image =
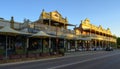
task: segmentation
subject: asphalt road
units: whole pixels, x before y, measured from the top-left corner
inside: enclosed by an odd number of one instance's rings
[[[112,69],[120,69],[120,51],[118,50],[114,51],[109,51],[111,52],[105,51],[93,51],[89,52],[91,51],[85,52],[77,52],[69,53],[65,56],[64,57],[56,58],[40,60],[25,62],[16,63],[8,64],[2,64],[0,65],[0,69],[109,69],[107,68]]]

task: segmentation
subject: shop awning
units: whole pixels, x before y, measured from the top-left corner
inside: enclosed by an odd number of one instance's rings
[[[69,24],[65,24],[65,26],[75,26],[77,25]]]
[[[0,30],[0,34],[8,35],[12,35],[11,36],[20,34],[22,33],[13,29],[8,26],[6,26],[1,29]]]
[[[42,31],[41,31],[37,32],[37,33],[32,35],[31,37],[49,37],[51,36],[46,33]]]

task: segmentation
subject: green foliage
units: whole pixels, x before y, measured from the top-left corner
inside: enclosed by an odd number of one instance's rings
[[[120,37],[118,37],[117,40],[117,47],[120,48]]]
[[[53,49],[50,49],[50,52],[53,52]]]
[[[63,53],[64,53],[64,48],[61,48],[59,51]]]
[[[17,49],[16,52],[16,54],[25,54],[25,51],[22,49]]]
[[[43,53],[49,53],[49,48],[43,48]]]
[[[43,51],[40,49],[36,49],[38,50],[29,51],[29,53],[33,54],[37,53],[41,53]]]
[[[0,49],[0,55],[3,55],[5,51],[4,49]]]
[[[62,49],[59,49],[59,53],[63,55],[64,57],[65,52],[64,48],[60,48]]]
[[[117,48],[120,48],[120,45],[117,45]]]
[[[120,45],[120,37],[118,37],[117,40],[117,45]]]

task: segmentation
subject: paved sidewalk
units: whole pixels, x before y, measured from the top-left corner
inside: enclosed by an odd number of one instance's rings
[[[78,51],[76,52],[67,52],[66,51],[65,56],[60,57],[46,58],[34,60],[24,61],[16,62],[8,63],[0,64],[0,66],[3,65],[8,65],[17,64],[28,63],[33,62],[42,61],[51,60],[64,58],[71,57],[79,56],[92,55],[100,53],[106,54],[104,53],[110,53],[107,51]]]
[[[76,52],[67,52],[66,51],[65,56],[79,56],[90,55],[100,53],[107,53],[109,51],[78,51]]]
[[[74,51],[70,52],[66,52],[65,55],[66,56],[79,56],[90,55],[100,53],[104,53],[102,54],[106,53],[115,52],[120,52],[120,49],[115,49],[112,51],[107,51],[103,50],[93,51],[80,51],[72,52]]]

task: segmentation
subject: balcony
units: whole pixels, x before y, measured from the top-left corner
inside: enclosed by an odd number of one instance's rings
[[[75,31],[74,30],[66,29],[62,28],[64,27],[59,28],[61,27],[57,27],[57,28],[54,26],[52,26],[41,24],[37,25],[36,26],[35,24],[34,29],[43,31],[47,33],[50,33],[55,34],[56,32],[56,28],[58,33],[59,34],[61,35],[62,34],[75,34]]]
[[[101,35],[93,34],[88,34],[84,35],[81,35],[81,37],[90,37],[92,39],[102,40],[107,41],[116,42],[116,39],[114,38]]]

